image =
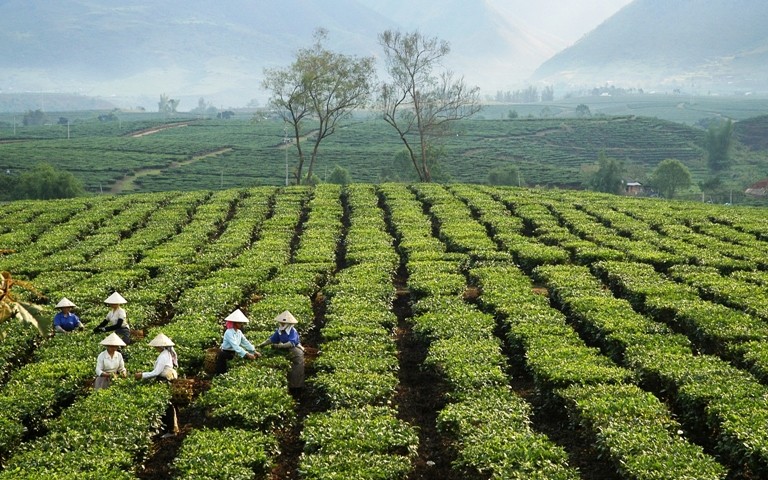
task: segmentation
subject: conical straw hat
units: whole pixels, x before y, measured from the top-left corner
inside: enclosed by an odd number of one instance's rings
[[[225,318],[225,321],[239,323],[249,323],[249,320],[240,309],[237,309],[234,311]]]
[[[125,342],[115,333],[113,331],[110,335],[100,342],[101,345],[110,346],[126,346]]]
[[[113,292],[111,295],[104,300],[104,303],[109,304],[126,304],[127,300],[121,296],[118,292]]]
[[[283,323],[295,324],[298,323],[298,322],[292,314],[287,310],[278,315],[275,319],[276,322]]]
[[[175,344],[167,336],[162,333],[160,333],[153,339],[149,343],[150,346],[157,347],[161,347],[174,346]]]
[[[76,305],[64,296],[55,306],[55,308],[70,307],[76,307]]]

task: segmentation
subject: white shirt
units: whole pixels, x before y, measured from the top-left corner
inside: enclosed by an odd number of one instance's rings
[[[96,371],[96,375],[100,377],[102,373],[117,373],[121,374],[126,372],[122,355],[119,351],[115,351],[113,356],[110,357],[108,350],[103,350],[97,358]]]
[[[119,319],[123,319],[122,328],[130,328],[127,322],[127,318],[125,310],[121,306],[114,310],[110,309],[105,318],[109,321],[109,327],[117,324]]]
[[[154,369],[150,372],[142,372],[142,379],[153,378],[159,376],[163,371],[166,367],[174,368],[173,365],[172,357],[169,351],[164,349],[158,356],[156,360],[154,365]]]

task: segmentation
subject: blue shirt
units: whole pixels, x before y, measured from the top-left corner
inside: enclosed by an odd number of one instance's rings
[[[225,331],[222,344],[220,348],[223,350],[231,350],[236,352],[239,356],[244,357],[247,352],[254,353],[256,348],[247,340],[242,332],[233,328],[230,328]]]
[[[270,336],[269,341],[273,344],[285,343],[290,342],[294,347],[299,345],[300,341],[298,333],[295,328],[291,327],[282,332],[279,328]]]
[[[71,312],[67,315],[60,311],[54,317],[54,327],[58,326],[67,331],[72,331],[76,328],[81,324],[79,317],[75,314]]]

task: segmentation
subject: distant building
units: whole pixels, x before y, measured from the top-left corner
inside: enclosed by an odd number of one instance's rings
[[[768,178],[761,180],[747,188],[744,193],[755,197],[768,197]]]
[[[628,196],[638,196],[644,194],[644,189],[642,184],[638,182],[626,182],[625,185],[625,194]]]

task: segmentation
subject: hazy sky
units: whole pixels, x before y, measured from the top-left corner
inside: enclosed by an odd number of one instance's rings
[[[407,30],[416,28],[450,42],[452,51],[446,66],[466,77],[469,83],[490,91],[525,88],[534,70],[551,56],[573,44],[633,0],[356,0]],[[202,69],[200,59],[190,60],[190,49],[175,43],[159,47],[167,60],[157,64],[143,60],[162,58],[152,50],[140,50],[153,46],[145,35],[128,54],[140,51],[151,54],[137,57],[108,55],[109,65],[85,74],[75,69],[39,71],[23,63],[24,57],[11,69],[0,69],[0,90],[76,91],[83,94],[132,96],[164,91],[177,97],[187,95],[192,99],[183,100],[187,108],[201,96],[230,106],[267,93],[253,90],[249,85],[258,82],[265,62],[274,62],[282,47],[291,44],[282,54],[287,59],[295,53],[294,38],[316,29],[318,17],[304,12],[288,21],[289,34],[280,36],[262,24],[267,42],[260,54],[232,53],[230,48],[217,50],[221,37],[213,37],[214,48],[207,43],[202,47],[210,55]],[[48,29],[65,28],[75,15],[66,18],[54,9],[71,2],[31,0],[0,0],[0,6],[26,5],[25,12],[49,9]],[[90,34],[114,38],[116,29],[107,22],[102,29],[98,23],[91,30],[68,25],[77,38],[91,39]],[[97,64],[107,50],[123,51],[121,45],[112,45],[106,41],[95,44],[89,68]],[[371,31],[367,43],[359,41],[362,51],[343,52],[368,55],[381,53],[375,38],[375,31]],[[333,5],[337,0],[295,0],[291,3],[311,12],[310,6]],[[78,0],[70,3],[103,14],[108,7],[90,0]],[[126,26],[138,27],[157,19],[142,19],[139,9],[135,17],[125,14]],[[279,0],[241,0],[243,4],[280,5]],[[75,40],[41,35],[41,38],[53,38],[65,45],[79,45]],[[161,15],[169,14],[164,1],[155,2]],[[152,3],[151,0],[124,0],[121,5]],[[482,28],[472,30],[474,20],[483,24]],[[154,41],[160,43],[174,37],[167,35]],[[201,16],[211,15],[218,21],[224,21],[207,10]],[[231,15],[231,8],[214,11]],[[5,21],[9,18],[6,7],[3,11]],[[172,17],[168,23],[178,28]],[[26,15],[33,21],[37,22],[36,16]],[[207,2],[188,2],[197,5]]]
[[[631,0],[486,0],[487,4],[492,6],[502,13],[512,22],[524,29],[534,29],[549,36],[554,40],[561,42],[560,48],[564,48],[571,45],[584,35],[588,33],[623,7],[632,2]]]
[[[434,35],[451,43],[451,57],[445,60],[446,66],[463,75],[470,82],[490,90],[523,88],[530,82],[529,78],[542,63],[573,44],[634,0],[383,0],[357,0],[362,4],[397,22],[406,30],[416,28],[429,35]],[[497,46],[496,54],[478,54],[479,45]],[[474,21],[482,22],[484,30],[463,29]],[[485,13],[499,17],[499,23],[488,22]],[[457,19],[448,12],[464,12],[465,17]],[[479,14],[473,18],[471,9],[477,9]]]

